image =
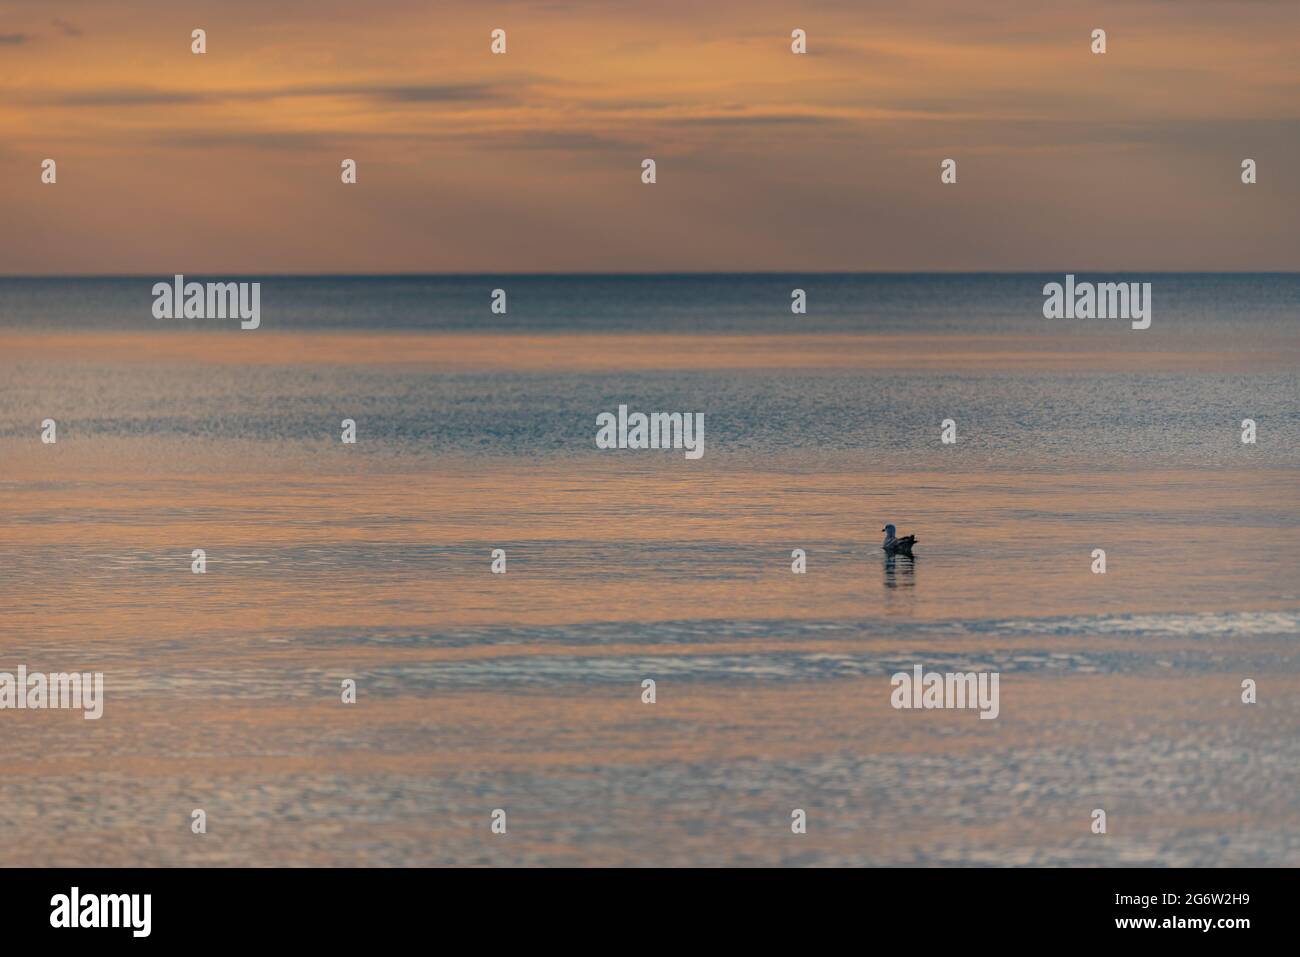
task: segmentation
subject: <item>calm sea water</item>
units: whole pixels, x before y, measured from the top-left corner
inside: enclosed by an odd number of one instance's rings
[[[267,327],[286,330],[371,330],[583,332],[923,332],[946,333],[1043,332],[1043,285],[1063,281],[1063,274],[916,274],[770,274],[422,276],[332,277],[185,275],[186,281],[259,281]],[[1300,299],[1300,274],[1077,274],[1077,282],[1153,282],[1156,319],[1141,341],[1125,343],[1124,348],[1146,347],[1151,339],[1175,341],[1192,332],[1218,332],[1242,346],[1261,330],[1296,321]],[[157,331],[160,321],[151,317],[153,283],[173,278],[162,276],[55,279],[0,278],[0,323],[31,328],[113,328]],[[1085,336],[1106,335],[1105,323],[1058,323],[1052,330]],[[790,311],[791,289],[808,292],[809,312],[795,320]],[[508,291],[507,314],[489,314],[490,294],[497,287]],[[177,321],[193,329],[200,320]]]
[[[802,469],[808,458],[853,454],[868,469],[906,468],[921,459],[944,467],[1115,468],[1232,463],[1241,459],[1239,446],[1222,441],[1225,425],[1253,415],[1268,436],[1251,454],[1271,464],[1295,465],[1300,449],[1296,367],[1292,362],[1256,368],[1160,369],[1159,358],[1195,349],[1216,356],[1275,354],[1279,341],[1294,350],[1300,342],[1300,275],[1156,275],[1152,329],[1133,333],[1124,321],[1043,320],[1041,287],[1060,275],[934,275],[783,276],[261,278],[264,326],[241,335],[343,332],[490,333],[506,368],[456,370],[454,352],[436,372],[365,359],[329,369],[293,359],[282,365],[153,364],[148,371],[86,361],[25,363],[7,371],[0,436],[26,435],[32,414],[71,406],[78,435],[291,442],[316,438],[339,411],[365,422],[364,454],[497,454],[527,458],[574,455],[591,450],[595,412],[617,408],[706,411],[710,459],[753,456],[774,468]],[[839,333],[920,336],[941,370],[893,366],[862,371],[809,368],[675,369],[690,349],[675,341],[663,347],[654,372],[626,369],[556,374],[509,368],[512,334],[593,333],[775,335],[804,339]],[[65,332],[119,330],[167,339],[199,332],[240,336],[234,321],[153,319],[150,277],[70,280],[0,279],[0,328]],[[965,369],[964,355],[987,347],[970,337],[1014,337],[1030,346],[1048,334],[1115,357],[1138,356],[1137,368],[1037,368],[1030,350],[1021,368]],[[962,421],[961,458],[935,445],[936,423],[952,416]],[[790,315],[790,288],[809,291],[810,315]],[[489,314],[490,290],[505,287],[510,295],[507,315]],[[628,345],[629,360],[643,347]]]
[[[109,699],[101,722],[57,712],[0,712],[0,863],[213,864],[1300,864],[1300,362],[1300,276],[1134,275],[1154,284],[1153,328],[1135,333],[1123,322],[1048,322],[1041,314],[1043,276],[906,276],[262,278],[262,327],[152,319],[150,287],[158,278],[0,281],[0,669],[104,670]],[[931,670],[999,670],[1002,716],[892,710],[888,675],[918,663]],[[618,407],[705,413],[706,455],[595,451],[595,415]],[[877,544],[885,521],[919,536],[916,562],[885,562]],[[788,313],[792,287],[808,290],[810,315]],[[809,835],[789,834],[792,807],[809,810]],[[210,834],[189,834],[192,808],[209,810]],[[508,837],[487,830],[494,807],[510,812]],[[1111,814],[1111,834],[1089,833],[1094,807]],[[343,417],[358,421],[358,445],[338,442]],[[808,575],[790,574],[791,549],[807,550]],[[510,295],[506,317],[487,310],[496,287]],[[506,548],[509,573],[491,575],[489,553]],[[1242,678],[1258,681],[1259,703],[1240,703]],[[339,683],[358,681],[358,704],[339,703]],[[44,418],[58,420],[58,444],[40,444]],[[194,547],[207,549],[208,573],[189,572]],[[938,442],[945,418],[957,421],[958,445]],[[1258,442],[1240,443],[1241,419],[1258,422]],[[645,677],[658,681],[658,703],[640,702]],[[1096,547],[1107,549],[1107,574],[1089,571]],[[781,337],[760,359],[749,351],[761,336]]]

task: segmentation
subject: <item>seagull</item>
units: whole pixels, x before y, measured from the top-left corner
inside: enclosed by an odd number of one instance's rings
[[[886,536],[882,547],[888,556],[899,552],[911,558],[911,549],[916,540],[915,535],[909,535],[902,538],[896,537],[896,530],[894,524],[888,524],[881,530]]]

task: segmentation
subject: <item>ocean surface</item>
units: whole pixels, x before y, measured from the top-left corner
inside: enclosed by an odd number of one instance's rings
[[[261,281],[261,328],[243,332],[235,319],[155,320],[151,285],[171,278],[0,279],[0,671],[103,671],[104,718],[86,722],[78,711],[0,710],[0,865],[1300,865],[1300,275],[1077,275],[1078,280],[1151,282],[1153,321],[1043,319],[1043,286],[1061,275],[798,275],[349,277],[187,276],[188,280]],[[1000,714],[892,708],[890,675],[923,669],[1000,673]],[[704,413],[704,453],[596,449],[596,415],[629,410]],[[914,561],[886,559],[879,546],[884,523],[918,536]],[[791,289],[807,290],[808,315],[790,314]],[[807,811],[807,834],[790,832],[793,809]],[[356,445],[340,442],[342,419],[356,421]],[[191,833],[192,810],[207,812],[207,834]],[[807,574],[791,574],[792,550],[805,550]],[[488,308],[496,288],[508,293],[505,316]],[[1107,811],[1107,834],[1091,832],[1093,810]],[[194,548],[206,550],[207,573],[191,573]],[[356,704],[339,700],[344,679],[357,682]],[[43,420],[57,421],[57,443],[41,442]],[[490,572],[496,548],[507,552],[507,574]],[[496,808],[507,811],[507,834],[490,830]],[[1257,702],[1242,703],[1243,680],[1256,682]],[[656,703],[642,703],[644,679],[656,681]]]

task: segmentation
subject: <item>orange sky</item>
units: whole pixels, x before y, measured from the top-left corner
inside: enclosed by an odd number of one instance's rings
[[[305,0],[6,2],[0,20],[0,274],[231,272],[353,272],[1000,269],[1300,269],[1300,4],[1291,0],[972,3],[968,1],[771,3],[765,0],[507,3]],[[809,56],[792,55],[788,35],[797,26],[809,32]],[[1258,160],[1259,184],[1240,184],[1240,160]],[[489,31],[507,29],[508,54],[490,55]],[[359,162],[358,185],[339,183],[340,160]],[[642,158],[658,160],[658,184],[640,184]],[[939,162],[958,160],[958,184],[940,184]],[[1108,53],[1089,53],[1092,28],[1108,30]],[[208,53],[190,53],[190,30],[208,31]],[[44,157],[58,161],[58,184],[39,182]]]

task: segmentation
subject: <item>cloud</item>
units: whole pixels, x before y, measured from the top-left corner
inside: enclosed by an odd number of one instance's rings
[[[632,146],[629,142],[608,136],[577,131],[570,132],[538,129],[473,135],[461,138],[468,142],[478,142],[488,147],[500,149],[575,152],[602,151],[625,152]]]
[[[753,114],[745,115],[693,116],[667,118],[665,121],[675,125],[734,127],[757,127],[787,125],[806,125],[829,124],[841,122],[840,118],[820,115],[800,114]]]
[[[118,89],[83,93],[53,94],[42,101],[53,105],[70,106],[138,106],[203,103],[210,102],[212,98],[206,94],[144,89]]]
[[[538,128],[534,129],[471,131],[440,129],[397,131],[351,130],[305,131],[242,130],[182,130],[158,129],[146,135],[147,141],[163,147],[205,150],[239,148],[273,151],[318,153],[344,149],[363,139],[372,147],[409,149],[421,144],[444,144],[449,147],[472,150],[489,150],[626,153],[634,144],[614,137],[591,133]]]
[[[378,87],[351,91],[323,88],[319,91],[292,92],[287,95],[353,95],[391,102],[449,102],[505,99],[493,86],[485,84],[427,84],[425,85]]]
[[[316,153],[336,148],[348,139],[345,134],[330,133],[281,131],[167,131],[157,132],[149,137],[150,141],[160,146],[202,150],[223,149],[247,149],[271,151],[281,153],[306,151]]]
[[[30,34],[18,33],[0,34],[0,45],[19,45],[27,43],[31,38]]]
[[[269,88],[258,90],[188,91],[149,88],[123,88],[89,91],[57,92],[36,97],[34,101],[47,105],[70,106],[142,106],[180,104],[211,104],[233,101],[262,101],[291,98],[334,97],[352,97],[387,103],[445,103],[506,100],[510,98],[491,84],[320,84]]]
[[[83,31],[73,24],[59,17],[55,17],[51,22],[61,35],[68,37],[79,37],[83,35]]]

